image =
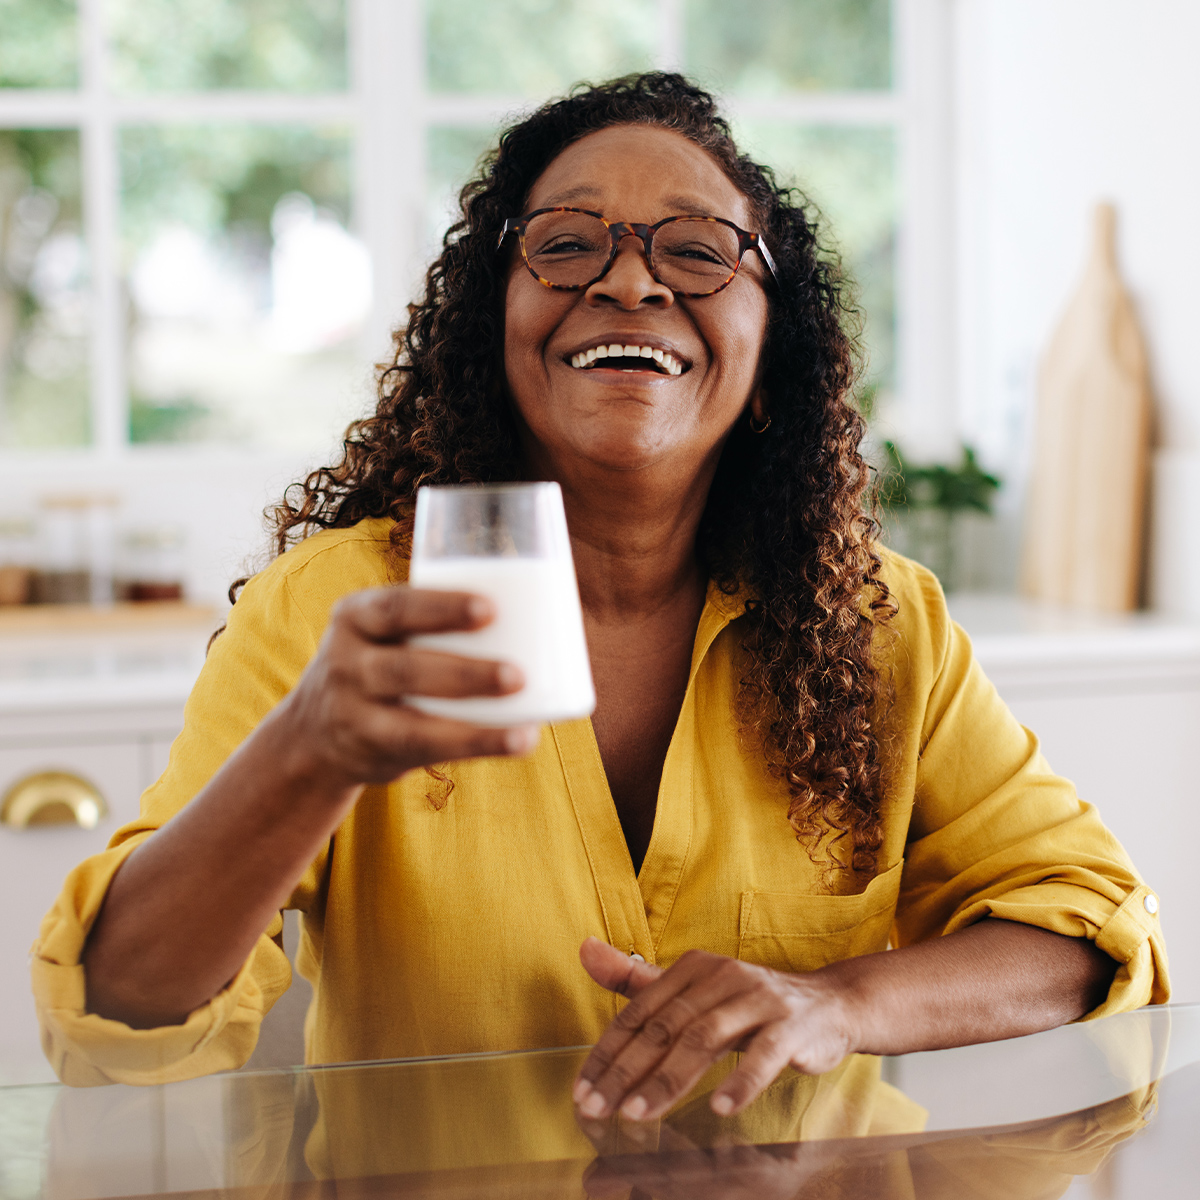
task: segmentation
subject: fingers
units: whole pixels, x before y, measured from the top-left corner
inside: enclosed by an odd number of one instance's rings
[[[594,980],[606,989],[627,997],[631,997],[663,974],[663,969],[632,958],[594,937],[588,937],[580,947],[580,957],[582,964]]]
[[[601,1117],[619,1107],[624,1115],[636,1120],[657,1116],[688,1091],[710,1065],[725,1054],[751,1029],[769,1018],[773,997],[761,987],[762,970],[727,958],[692,950],[658,979],[642,988],[602,1035],[581,1070],[574,1094],[584,1116]]]
[[[488,624],[495,616],[495,606],[487,597],[459,592],[444,592],[400,586],[364,590],[344,598],[335,607],[333,620],[347,624],[371,641],[384,642],[401,640],[412,634],[476,629]]]
[[[787,1064],[807,1074],[821,1074],[833,1070],[849,1051],[849,1041],[835,1021],[813,1020],[800,1021],[793,1017],[767,1025],[754,1035],[737,1067],[714,1092],[711,1103],[713,1110],[723,1116],[741,1110],[759,1095]]]
[[[385,645],[369,644],[361,653],[359,665],[365,694],[376,701],[399,701],[409,694],[453,698],[506,695],[520,690],[525,681],[520,668],[513,664],[472,658],[402,645]]]
[[[742,1109],[763,1091],[790,1062],[792,1055],[793,1032],[781,1021],[764,1028],[754,1037],[734,1072],[715,1090],[711,1102],[711,1108],[719,1115],[729,1115]]]
[[[813,1075],[834,1068],[851,1048],[836,997],[810,977],[785,975],[736,960],[692,950],[658,978],[641,985],[592,1050],[580,1071],[573,1095],[583,1117],[602,1118],[617,1110],[632,1121],[658,1118],[693,1088],[709,1067],[734,1049],[746,1049],[742,1063],[713,1094],[712,1109],[723,1116],[747,1105],[788,1064]],[[587,947],[596,978],[620,982],[624,969],[598,947]]]
[[[355,733],[358,738],[386,761],[410,764],[450,762],[459,759],[528,754],[535,748],[540,737],[539,727],[531,725],[500,728],[480,726],[424,713],[412,708],[371,706],[365,708]],[[390,767],[383,772],[389,779],[394,777]]]

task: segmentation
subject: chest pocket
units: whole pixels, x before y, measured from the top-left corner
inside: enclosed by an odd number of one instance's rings
[[[851,895],[805,894],[752,890],[741,894],[738,959],[775,969],[792,972],[811,971],[836,961],[886,949],[894,918],[903,865],[903,861],[874,878],[862,893]]]

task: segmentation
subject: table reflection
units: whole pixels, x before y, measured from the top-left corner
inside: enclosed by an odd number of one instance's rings
[[[1121,1197],[1146,1194],[1120,1168],[1164,1095],[1187,1121],[1173,1136],[1161,1113],[1150,1130],[1160,1164],[1191,1138],[1191,1122],[1200,1106],[1200,1008],[1187,1006],[1134,1013],[1002,1043],[893,1059],[854,1056],[820,1078],[787,1072],[749,1108],[731,1119],[714,1116],[707,1100],[733,1060],[714,1068],[690,1097],[660,1122],[579,1121],[569,1091],[587,1048],[227,1075],[152,1088],[58,1089],[47,1131],[40,1195],[55,1200],[253,1189],[256,1196],[371,1195],[573,1197],[826,1197],[1051,1197],[1063,1194],[1077,1177],[1081,1195]],[[39,1089],[0,1089],[0,1114],[24,1092],[27,1102]],[[1175,1195],[1166,1179],[1154,1195]]]

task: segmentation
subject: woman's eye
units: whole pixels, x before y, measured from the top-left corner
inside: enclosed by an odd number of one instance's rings
[[[580,238],[564,237],[542,247],[538,252],[542,254],[582,252],[588,252],[594,248]]]
[[[716,264],[726,265],[721,255],[710,246],[699,243],[672,246],[668,253],[673,257],[685,258],[704,261]]]

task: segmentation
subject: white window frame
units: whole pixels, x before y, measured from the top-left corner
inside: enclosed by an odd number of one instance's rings
[[[78,128],[81,135],[85,234],[89,251],[93,308],[90,363],[92,444],[71,451],[0,449],[0,465],[43,466],[48,486],[85,461],[129,468],[183,453],[201,469],[206,458],[230,458],[229,446],[130,445],[119,247],[119,173],[117,132],[125,123],[326,122],[346,127],[354,138],[354,226],[370,250],[375,272],[375,299],[363,338],[363,358],[379,359],[425,272],[426,137],[429,126],[493,124],[531,106],[526,97],[430,94],[425,85],[424,0],[348,0],[349,87],[340,93],[300,94],[235,91],[114,96],[107,91],[108,67],[100,0],[78,0],[81,74],[78,90],[0,89],[0,127]],[[897,418],[906,442],[919,457],[951,453],[959,435],[954,393],[954,179],[951,131],[953,0],[893,0],[894,87],[890,90],[801,93],[770,100],[732,99],[725,106],[733,117],[828,125],[891,127],[897,135],[900,200],[897,264]],[[658,67],[675,70],[681,64],[683,0],[659,0]]]

